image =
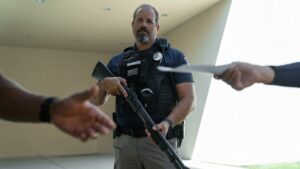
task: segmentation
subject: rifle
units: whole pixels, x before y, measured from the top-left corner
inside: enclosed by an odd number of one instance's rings
[[[133,89],[123,85],[124,88],[128,94],[129,95],[125,98],[128,103],[134,112],[136,112],[144,124],[145,128],[151,133],[152,138],[162,151],[164,151],[168,157],[171,163],[178,169],[189,169],[189,168],[185,166],[181,160],[173,149],[164,136],[162,136],[159,132],[152,129],[155,125],[155,124],[150,116],[143,106],[139,99],[138,98],[136,93]],[[92,74],[92,78],[93,77],[100,81],[106,77],[112,77],[114,76],[112,72],[100,61],[96,64],[96,65],[94,70]]]

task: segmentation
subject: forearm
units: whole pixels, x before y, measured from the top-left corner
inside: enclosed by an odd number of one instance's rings
[[[97,105],[101,105],[105,103],[108,99],[110,95],[107,93],[103,85],[102,81],[99,81],[97,85],[98,85],[99,89],[99,91],[96,97],[94,97],[90,100],[93,104]]]
[[[195,91],[193,83],[189,82],[188,83],[184,83],[176,85],[177,93],[179,100],[179,101],[167,118],[173,122],[175,124],[177,124],[183,121],[187,117],[189,113],[193,111],[195,107],[196,98]]]
[[[177,124],[185,120],[185,119],[189,114],[189,113],[193,111],[195,107],[195,98],[193,97],[186,97],[184,98],[178,102],[178,104],[174,107],[172,111],[167,118],[176,124]]]
[[[98,105],[98,106],[102,105],[108,100],[109,96],[109,94],[108,94],[104,91],[102,91],[100,90],[97,96],[94,97],[90,100],[92,104],[93,103],[94,105]]]
[[[39,116],[40,106],[42,102],[45,98],[41,96],[35,95],[23,89],[15,83],[12,81],[6,79],[2,76],[0,74],[0,104],[1,102],[0,110],[0,114],[1,118],[12,121],[27,122],[38,122],[39,120]]]
[[[254,70],[256,70],[260,73],[259,74],[257,82],[268,84],[272,83],[273,79],[274,81],[275,74],[274,70],[271,67],[267,66],[256,66],[258,67]]]
[[[274,80],[269,84],[275,85],[291,87],[300,87],[300,62],[298,62],[294,63],[280,66],[273,66],[274,72],[275,70],[275,75]]]

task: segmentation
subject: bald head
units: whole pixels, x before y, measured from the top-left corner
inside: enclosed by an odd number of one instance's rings
[[[139,11],[146,8],[150,8],[154,11],[155,15],[155,23],[158,23],[159,21],[159,14],[157,10],[156,11],[156,7],[155,9],[152,5],[147,4],[143,4],[139,6],[138,6],[134,12],[133,17],[133,21],[136,19],[137,15],[138,12],[139,14]]]

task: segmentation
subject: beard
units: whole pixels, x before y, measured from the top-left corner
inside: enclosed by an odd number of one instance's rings
[[[139,42],[143,44],[147,44],[148,43],[150,38],[149,37],[147,34],[143,33],[142,34],[138,34],[138,42]]]
[[[143,44],[147,44],[149,41],[150,40],[149,33],[145,27],[140,28],[137,32],[137,38],[138,42]]]

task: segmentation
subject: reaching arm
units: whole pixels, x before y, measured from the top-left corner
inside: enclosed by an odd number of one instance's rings
[[[275,72],[275,76],[274,79],[271,84],[274,85],[284,86],[291,87],[300,87],[300,62],[295,62],[297,63],[293,63],[279,66],[274,66],[272,67]]]
[[[6,78],[2,75],[0,73],[0,105],[1,103],[0,110],[0,117],[4,119],[12,121],[29,122],[38,122],[39,120],[39,112],[40,108],[39,105],[44,101],[45,97],[36,95],[29,92],[22,88],[21,86],[14,82]]]
[[[270,67],[266,66],[253,65],[253,64],[238,62],[236,62],[231,64],[230,68],[227,69],[223,74],[219,75],[214,74],[214,78],[222,80],[228,84],[233,88],[237,90],[241,90],[254,84],[255,83],[261,83],[270,84],[274,80],[275,74],[274,70]]]
[[[239,62],[234,62],[236,63],[232,63],[230,68],[226,70],[223,74],[219,75],[213,75],[217,79],[221,79],[228,84],[233,88],[237,90],[241,90],[245,88],[250,86],[255,83],[261,83],[281,86],[294,87],[300,87],[300,62],[293,63],[279,66],[262,66]]]
[[[56,99],[50,106],[49,110],[51,122],[57,127],[66,133],[67,133],[84,141],[90,138],[95,138],[96,133],[105,134],[111,129],[112,129],[116,126],[109,117],[90,102],[88,100],[93,97],[98,93],[98,87],[95,86],[90,89],[79,93],[76,93],[63,99]],[[44,101],[46,97],[36,95],[27,91],[26,91],[14,82],[6,78],[0,74],[0,117],[7,120],[22,122],[40,122],[39,116],[41,105]]]

